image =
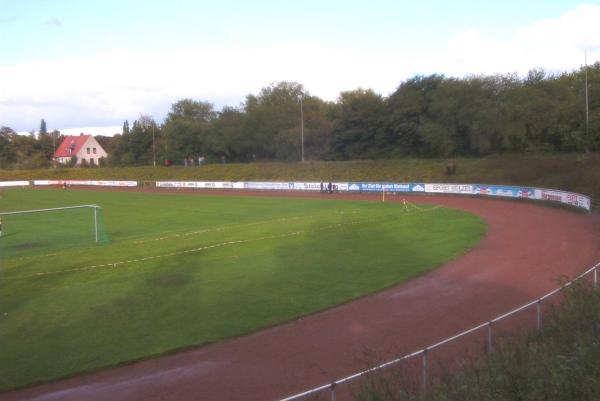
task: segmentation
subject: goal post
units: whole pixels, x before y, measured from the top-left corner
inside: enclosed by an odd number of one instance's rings
[[[109,241],[103,226],[102,208],[95,204],[70,206],[49,208],[0,212],[0,218],[2,218],[2,237],[0,237],[0,249],[6,257],[34,254],[40,251],[52,251],[58,249],[75,247],[103,243]]]

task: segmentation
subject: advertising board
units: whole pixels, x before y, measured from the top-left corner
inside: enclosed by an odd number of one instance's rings
[[[563,191],[549,189],[539,188],[535,188],[535,199],[542,200],[559,202],[565,204],[573,206],[582,208],[586,210],[591,210],[591,199],[588,197],[580,194]]]
[[[478,195],[496,196],[518,198],[534,198],[535,194],[535,189],[528,187],[507,186],[495,185],[489,185],[477,184],[474,189],[474,193]]]
[[[23,186],[28,186],[30,185],[29,181],[0,181],[0,187],[4,187]]]
[[[354,182],[348,183],[348,187],[350,191],[368,192],[380,192],[384,191],[393,192],[411,192],[411,184],[407,183],[389,183],[367,182]]]
[[[243,184],[245,189],[264,190],[294,190],[294,182],[244,182]]]
[[[34,180],[34,185],[38,186],[51,185],[61,185],[65,183],[69,185],[96,186],[107,186],[130,187],[134,187],[138,185],[137,181],[128,181],[106,180]]]
[[[292,188],[293,190],[300,191],[320,191],[321,189],[321,183],[319,182],[294,182]]]
[[[413,192],[424,192],[426,191],[425,184],[423,183],[411,183],[410,186],[410,191]]]
[[[433,183],[431,184],[425,184],[425,192],[432,193],[437,193],[460,194],[474,194],[474,186],[471,184],[466,184],[444,183]]]

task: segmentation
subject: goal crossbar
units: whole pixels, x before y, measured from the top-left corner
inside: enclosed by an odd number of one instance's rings
[[[54,211],[67,209],[84,208],[102,208],[98,205],[78,205],[76,206],[70,206],[54,208],[39,209],[29,210],[20,211],[4,212],[0,212],[0,215],[8,215],[23,214],[41,212]]]
[[[94,228],[95,242],[97,243],[99,242],[98,227],[98,222],[97,209],[101,209],[100,205],[92,204],[87,205],[82,205],[68,206],[55,208],[37,209],[20,211],[6,212],[0,212],[0,216],[22,214],[26,214],[42,212],[46,212],[62,210],[84,208],[93,208],[94,214]]]

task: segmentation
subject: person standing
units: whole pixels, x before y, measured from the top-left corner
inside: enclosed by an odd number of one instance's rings
[[[2,237],[3,225],[2,215],[1,217],[0,215],[0,237]]]

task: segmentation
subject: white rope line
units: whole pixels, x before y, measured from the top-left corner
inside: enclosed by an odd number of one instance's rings
[[[304,219],[308,218],[317,217],[320,215],[309,215],[305,216],[297,216],[293,217],[272,219],[240,224],[230,225],[221,227],[204,229],[200,230],[169,235],[153,238],[135,241],[132,243],[137,244],[142,244],[150,242],[167,240],[167,239],[184,237],[213,232],[223,231],[236,228],[267,224],[275,222],[284,222],[294,220]]]
[[[115,268],[120,265],[135,263],[187,254],[194,253],[230,245],[243,244],[253,242],[297,236],[308,232],[321,231],[334,228],[338,228],[343,226],[354,225],[362,223],[358,221],[353,221],[346,223],[340,223],[311,230],[303,230],[277,235],[260,237],[258,238],[229,241],[201,247],[159,255],[150,256],[141,258],[118,261],[101,264],[47,272],[38,272],[20,276],[4,278],[6,280],[12,280],[43,276],[64,273],[86,271],[103,268]]]
[[[430,207],[420,207],[415,204],[415,203],[408,201],[407,200],[403,198],[402,203],[407,214],[421,213],[434,211],[435,210],[440,208],[443,207],[439,205],[435,205]],[[412,212],[416,210],[416,212]]]
[[[176,234],[168,235],[161,237],[138,240],[134,240],[131,237],[122,239],[119,243],[119,245],[126,244],[131,241],[134,241],[132,243],[137,245],[155,241],[161,241],[166,239],[189,236],[206,233],[226,230],[249,226],[265,224],[275,222],[295,220],[310,218],[320,216],[320,214],[312,214],[314,215],[297,216],[286,218],[279,218],[240,224],[230,225],[223,227],[206,229]],[[21,261],[25,260],[50,257],[72,252],[72,250],[66,251],[59,251],[46,254],[23,256],[15,258],[6,259],[12,261]],[[345,211],[335,211],[335,214],[358,214],[361,212],[357,210]],[[171,233],[174,231],[165,231],[164,234]],[[139,238],[141,236],[137,236],[133,238]]]
[[[230,229],[256,225],[267,224],[273,222],[286,221],[317,217],[321,215],[315,213],[314,215],[300,216],[285,218],[272,219],[260,221],[215,228],[199,230],[160,237],[142,240],[133,241],[134,244],[138,245],[150,242],[166,240],[166,239],[183,237],[212,232],[223,231]],[[46,254],[25,256],[14,258],[9,258],[10,261],[21,261],[25,260],[50,257],[72,252],[72,250],[67,251],[60,251]],[[421,208],[412,203],[403,199],[406,214],[414,214],[406,207],[409,206],[414,208],[419,212],[429,212],[442,207],[437,205],[429,208]],[[334,214],[351,215],[349,214],[355,215],[360,213],[360,210],[341,211],[337,210]],[[131,240],[131,238],[122,240],[119,245],[125,244]],[[164,233],[169,233],[168,231]]]

